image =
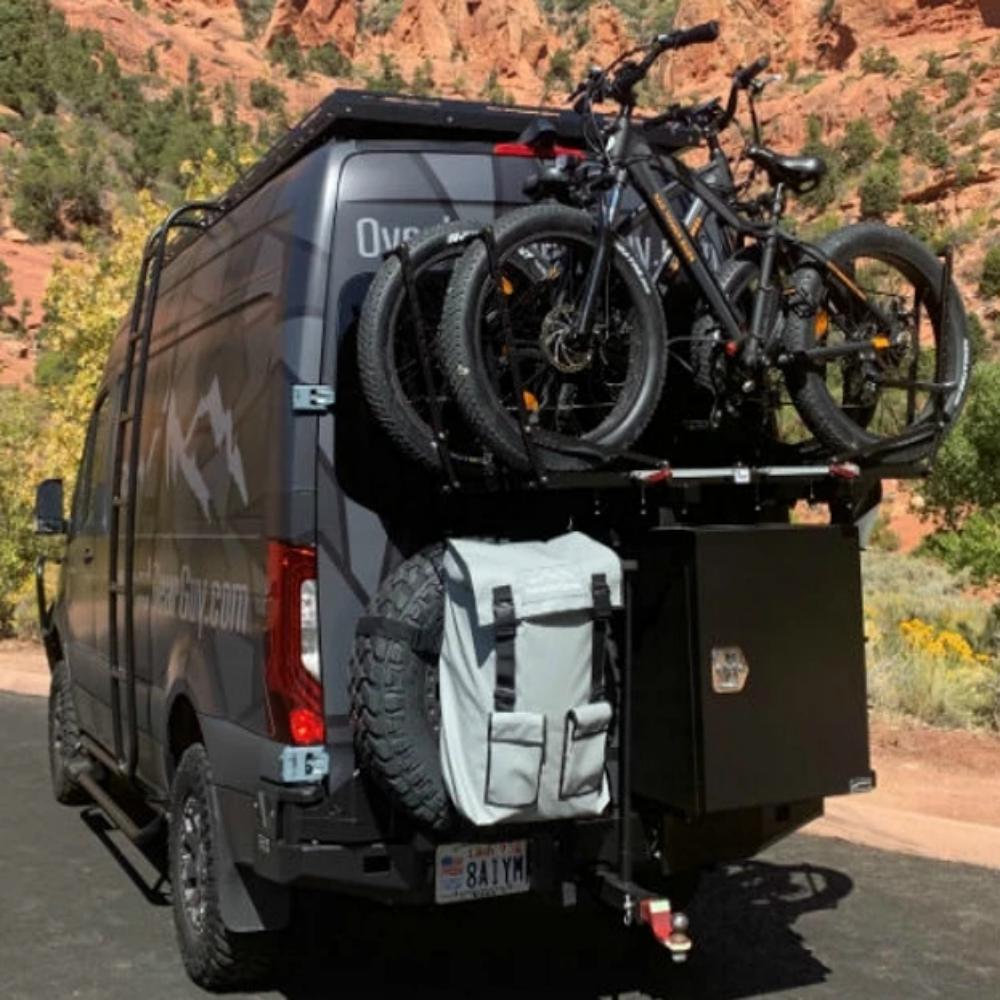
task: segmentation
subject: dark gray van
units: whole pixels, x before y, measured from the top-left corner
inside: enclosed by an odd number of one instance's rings
[[[822,812],[823,795],[870,788],[855,517],[863,485],[825,467],[782,476],[775,470],[703,469],[611,490],[582,480],[577,489],[447,491],[400,457],[367,413],[353,366],[354,331],[367,288],[385,253],[420,230],[452,218],[486,223],[517,203],[535,160],[514,141],[537,113],[458,102],[422,101],[340,91],[324,102],[219,202],[184,206],[150,240],[132,314],[115,340],[96,399],[68,520],[63,519],[61,483],[49,481],[38,490],[39,529],[68,535],[57,596],[39,595],[46,646],[53,672],[50,717],[52,780],[61,802],[96,801],[128,836],[144,841],[167,829],[176,923],[185,964],[194,980],[211,988],[250,982],[266,971],[298,885],[410,904],[442,902],[440,873],[461,863],[463,844],[515,843],[513,865],[471,866],[465,900],[531,889],[569,902],[581,882],[683,955],[687,923],[678,916],[663,930],[660,882],[713,861],[747,856]],[[530,829],[429,831],[374,781],[356,756],[350,665],[357,624],[385,579],[408,557],[450,533],[545,538],[571,522],[617,545],[633,560],[635,649],[625,650],[613,805],[607,815],[582,824],[539,824]],[[790,529],[783,514],[808,479],[808,491],[831,502],[843,526]],[[744,695],[718,695],[710,671],[741,672],[745,656],[751,676]]]

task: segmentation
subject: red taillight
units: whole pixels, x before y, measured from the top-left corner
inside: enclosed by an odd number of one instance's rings
[[[289,723],[291,742],[298,745],[309,745],[320,744],[325,741],[325,728],[322,716],[311,709],[303,708],[294,708],[289,714]]]
[[[556,145],[531,145],[523,143],[499,143],[493,146],[493,155],[526,158],[552,159],[558,156],[566,156],[578,159],[584,159],[586,154],[583,150]]]
[[[319,678],[306,666],[312,662],[303,646],[303,606],[310,601],[315,605],[316,557],[315,548],[294,546],[270,541],[268,549],[268,642],[265,675],[270,732],[275,739],[300,745],[313,745],[325,742],[322,688]],[[318,656],[315,670],[318,675]]]

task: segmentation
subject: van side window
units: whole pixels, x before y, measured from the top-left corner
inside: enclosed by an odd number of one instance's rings
[[[92,418],[79,479],[75,493],[72,518],[74,533],[101,534],[107,533],[111,475],[110,462],[110,416],[109,396],[106,392],[98,403]]]

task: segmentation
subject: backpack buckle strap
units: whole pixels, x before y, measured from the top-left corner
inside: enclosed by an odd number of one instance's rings
[[[605,573],[594,573],[591,578],[592,610],[593,625],[592,632],[591,704],[605,700],[605,660],[612,609],[610,588]]]
[[[506,712],[514,710],[516,699],[516,667],[515,646],[517,627],[517,620],[512,588],[508,585],[493,588],[494,635],[496,652],[496,679],[494,693],[494,707],[496,711]]]

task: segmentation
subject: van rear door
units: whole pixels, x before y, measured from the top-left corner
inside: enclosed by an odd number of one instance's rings
[[[486,223],[525,201],[522,184],[537,165],[533,158],[494,156],[488,144],[429,144],[419,150],[372,143],[349,156],[343,164],[336,209],[322,381],[337,387],[336,415],[321,421],[318,478],[318,564],[326,710],[335,744],[339,722],[350,751],[348,667],[356,621],[383,578],[400,558],[381,517],[373,511],[389,492],[406,493],[398,453],[383,449],[350,402],[359,393],[352,341],[364,296],[387,251],[424,229],[456,218]]]

